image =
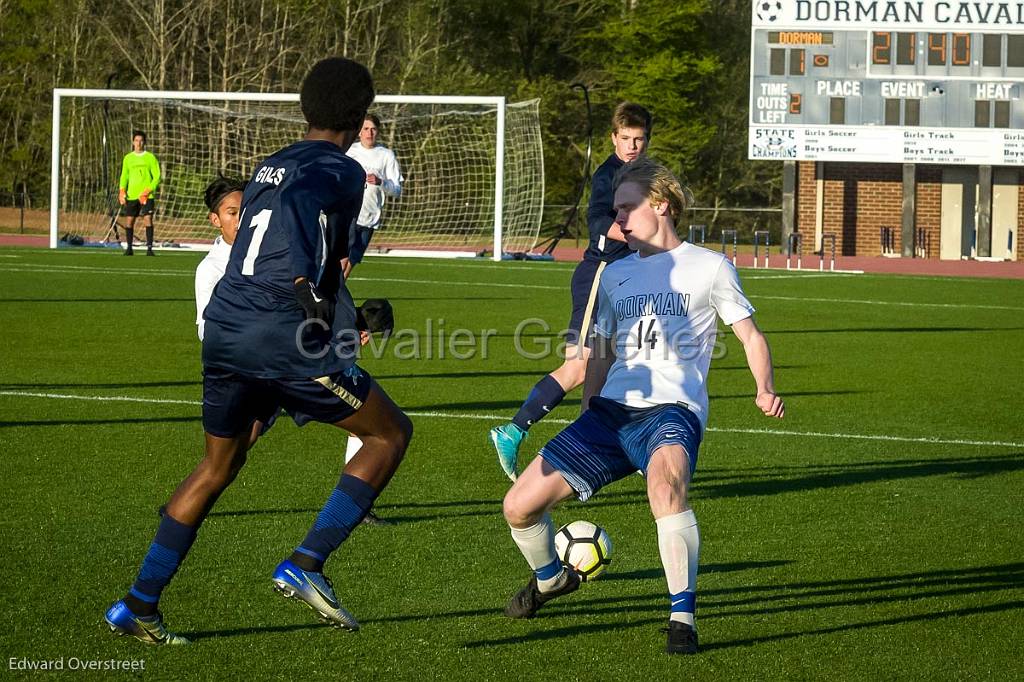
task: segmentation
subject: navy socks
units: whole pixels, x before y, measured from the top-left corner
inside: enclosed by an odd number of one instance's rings
[[[371,507],[378,494],[369,484],[354,476],[343,474],[304,540],[292,555],[291,560],[302,569],[319,572],[328,556],[343,543],[352,531],[362,520]]]
[[[543,418],[549,412],[555,408],[565,397],[565,392],[557,381],[550,375],[545,375],[534,387],[512,421],[516,425],[526,432],[532,425]]]

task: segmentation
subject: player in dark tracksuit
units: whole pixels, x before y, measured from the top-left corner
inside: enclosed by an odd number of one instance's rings
[[[323,574],[323,563],[363,518],[400,463],[412,434],[412,423],[373,380],[355,364],[354,348],[358,346],[354,307],[340,275],[340,261],[347,253],[348,229],[361,204],[366,173],[344,153],[357,134],[374,93],[371,75],[362,65],[341,57],[317,62],[303,83],[300,105],[310,127],[304,139],[277,152],[260,164],[244,191],[239,228],[225,273],[205,310],[203,423],[206,434],[206,455],[168,501],[155,537],[130,591],[107,611],[106,620],[112,631],[152,644],[184,644],[187,639],[167,631],[157,608],[160,596],[184,559],[204,518],[244,464],[253,422],[266,420],[280,406],[300,424],[315,420],[337,426],[362,439],[363,447],[345,467],[340,479],[304,540],[275,570],[272,583],[283,595],[303,600],[330,624],[354,631],[359,624],[339,603],[330,581]]]
[[[557,406],[568,392],[583,384],[590,351],[590,341],[599,280],[604,267],[630,253],[620,229],[614,224],[613,195],[613,178],[619,167],[645,153],[650,136],[652,119],[650,113],[639,105],[623,101],[617,106],[612,118],[612,139],[614,151],[592,176],[590,201],[587,212],[590,241],[582,261],[575,270],[571,279],[572,313],[567,333],[565,359],[561,366],[541,379],[534,387],[511,422],[491,429],[490,436],[503,471],[514,481],[517,476],[519,448],[529,428]],[[589,396],[585,395],[582,404],[586,406]]]

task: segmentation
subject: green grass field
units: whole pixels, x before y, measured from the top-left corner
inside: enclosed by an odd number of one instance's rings
[[[306,609],[273,593],[268,576],[300,540],[337,479],[345,437],[333,428],[282,421],[257,445],[237,482],[223,496],[161,604],[169,626],[196,641],[188,648],[156,649],[108,634],[102,612],[129,587],[158,522],[156,511],[201,455],[201,372],[192,289],[197,254],[124,259],[116,254],[0,249],[0,326],[3,330],[0,418],[2,558],[0,562],[0,661],[9,675],[11,661],[140,659],[153,679],[615,679],[1004,679],[1024,677],[1024,427],[1020,386],[1024,371],[1024,281],[741,272],[773,350],[778,388],[788,401],[785,421],[768,420],[752,405],[752,379],[735,337],[710,372],[711,415],[692,494],[703,538],[697,614],[703,652],[692,658],[662,654],[668,606],[654,528],[639,476],[618,482],[586,505],[568,504],[555,513],[556,524],[584,517],[605,527],[616,544],[610,573],[524,623],[503,618],[501,607],[529,575],[501,517],[500,501],[508,486],[486,439],[487,429],[512,414],[538,377],[555,366],[555,359],[526,360],[512,350],[517,322],[540,317],[556,331],[567,323],[570,265],[371,259],[355,273],[354,296],[391,298],[399,327],[445,329],[491,330],[486,358],[433,358],[399,359],[397,339],[364,365],[413,417],[417,430],[405,462],[377,506],[395,527],[360,527],[327,565],[341,599],[364,625],[356,635],[325,628]],[[530,433],[531,455],[578,411],[578,393]],[[528,346],[552,339],[534,326]]]

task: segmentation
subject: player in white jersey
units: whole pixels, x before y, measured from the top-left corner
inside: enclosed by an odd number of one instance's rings
[[[385,196],[396,198],[401,195],[403,179],[395,153],[376,141],[381,127],[380,119],[374,114],[367,114],[357,140],[347,150],[346,155],[358,161],[366,173],[366,182],[361,210],[350,233],[348,258],[342,261],[343,274],[347,278],[352,268],[361,262],[375,231],[380,225]]]
[[[238,227],[242,195],[246,182],[220,176],[205,189],[204,199],[209,211],[208,218],[211,224],[220,230],[220,234],[214,241],[210,251],[197,267],[195,279],[195,291],[197,314],[196,322],[200,341],[204,337],[204,325],[203,314],[215,287],[224,274]]]
[[[696,653],[698,642],[694,620],[699,539],[696,518],[686,499],[707,417],[706,380],[719,317],[730,326],[742,345],[756,384],[754,403],[768,417],[783,418],[784,401],[775,393],[770,349],[752,317],[754,309],[744,295],[733,265],[721,255],[681,241],[674,226],[686,207],[686,192],[666,168],[643,157],[617,171],[615,196],[616,220],[634,254],[609,265],[601,276],[594,351],[588,367],[589,410],[546,444],[505,497],[503,510],[514,540],[535,574],[504,609],[509,617],[530,618],[545,602],[578,589],[580,577],[560,563],[554,548],[554,528],[549,511],[559,502],[574,495],[584,502],[603,486],[638,470],[645,474],[649,504],[656,522],[659,547],[670,595],[667,653]]]

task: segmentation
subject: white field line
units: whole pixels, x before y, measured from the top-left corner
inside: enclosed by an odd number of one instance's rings
[[[1024,307],[972,304],[941,303],[801,297],[762,295],[753,294],[751,298],[758,299],[803,302],[813,302],[843,304],[885,305],[907,307],[930,307],[954,309],[972,309],[1024,311]],[[88,266],[60,265],[34,266],[25,262],[8,265],[0,265],[0,271],[49,273],[56,272],[83,272],[115,275],[119,274],[165,276],[193,276],[194,270],[129,270]],[[349,281],[358,282],[382,282],[469,287],[484,287],[552,290],[563,291],[567,288],[562,285],[549,285],[416,279],[412,278],[352,277]],[[784,276],[766,276],[758,279],[782,279]],[[795,277],[810,277],[816,275],[798,275]],[[826,275],[832,277],[838,277],[843,275]]]
[[[918,443],[948,445],[990,446],[1014,448],[1024,447],[1024,442],[978,440],[929,437],[898,436],[894,435],[812,432],[771,429],[753,429],[718,427],[707,427],[708,432],[743,434],[788,436],[797,437]],[[72,400],[161,404],[175,404],[193,406],[201,406],[202,402],[193,400],[145,398],[126,396],[96,396],[22,391],[0,390],[0,396],[36,398],[56,400]],[[508,421],[507,415],[460,413],[429,411],[410,411],[406,413],[411,417],[450,419],[465,419],[498,422]],[[570,419],[547,418],[544,422],[558,424],[570,424]]]
[[[753,295],[752,298],[758,299],[805,302],[845,303],[875,305],[885,305],[911,307],[963,308],[975,309],[998,310],[1024,311],[1024,307],[1005,306],[978,304],[930,303],[922,302],[882,301],[876,300],[842,299],[803,297],[775,296],[770,295]]]

